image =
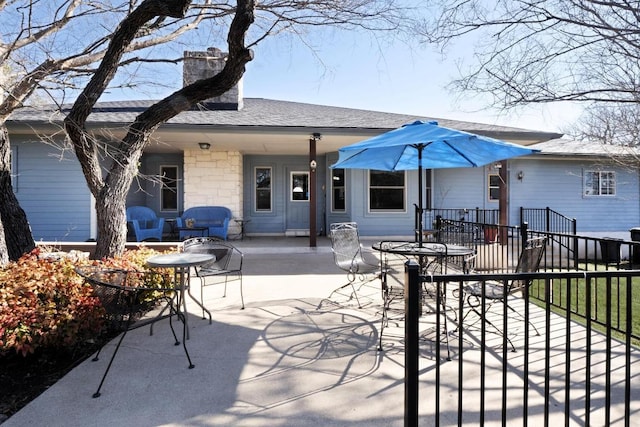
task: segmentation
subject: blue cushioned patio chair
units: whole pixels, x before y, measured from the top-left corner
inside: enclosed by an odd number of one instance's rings
[[[229,208],[222,206],[197,206],[186,209],[181,216],[176,218],[176,224],[179,230],[179,236],[180,240],[184,240],[190,237],[198,237],[193,235],[194,231],[188,229],[193,226],[194,229],[203,228],[206,232],[199,237],[209,236],[210,237],[218,237],[227,241],[229,223],[232,217],[232,213]],[[192,220],[192,226],[187,225],[188,218]],[[196,233],[202,233],[203,230],[201,230]]]
[[[164,224],[164,218],[158,218],[153,210],[147,207],[141,206],[134,206],[127,208],[126,213],[127,221],[131,224],[138,242],[152,239],[162,241],[162,236]]]

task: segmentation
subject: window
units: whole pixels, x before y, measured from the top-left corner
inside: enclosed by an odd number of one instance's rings
[[[290,201],[309,201],[309,172],[291,172]]]
[[[432,169],[427,169],[425,172],[425,199],[423,204],[423,208],[428,210],[432,209]]]
[[[344,212],[346,209],[345,180],[345,169],[332,169],[332,179],[331,183],[332,187],[332,197],[331,201],[332,205],[332,212]]]
[[[271,194],[272,196],[271,178],[272,172],[270,167],[257,167],[255,170],[255,204],[256,211],[271,211]]]
[[[11,178],[12,185],[14,193],[18,191],[17,179],[18,175],[17,162],[17,147],[11,147],[10,156]]]
[[[488,188],[489,201],[500,201],[500,176],[497,174],[489,174],[489,178],[488,183],[489,187]]]
[[[160,173],[162,182],[162,186],[160,195],[161,201],[160,200],[161,211],[178,211],[178,166],[160,166]]]
[[[371,170],[369,173],[369,207],[370,211],[405,211],[405,172],[397,172],[379,171]]]
[[[609,171],[585,171],[584,178],[584,196],[615,196],[616,192],[616,179],[615,172]]]

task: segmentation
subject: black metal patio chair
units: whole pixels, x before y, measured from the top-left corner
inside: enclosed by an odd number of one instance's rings
[[[466,298],[467,304],[470,309],[465,313],[459,325],[463,325],[469,314],[474,313],[478,317],[476,322],[482,320],[500,335],[506,338],[515,353],[515,347],[507,334],[491,321],[487,315],[495,303],[503,303],[514,314],[524,319],[523,315],[509,304],[509,297],[519,292],[523,292],[531,284],[531,280],[512,280],[503,282],[470,282],[465,284],[463,288],[463,298]],[[539,237],[527,240],[520,254],[515,273],[530,273],[538,270],[546,249],[546,237]],[[541,335],[533,323],[529,320],[529,325],[533,327],[537,335]],[[485,300],[484,311],[482,313],[482,303],[483,295]]]
[[[204,253],[213,255],[216,257],[215,261],[211,262],[195,267],[195,273],[201,282],[201,296],[200,301],[203,301],[204,293],[204,287],[217,284],[224,284],[223,298],[227,296],[227,284],[231,281],[239,281],[240,294],[241,300],[241,309],[245,308],[243,295],[242,270],[244,258],[244,254],[232,244],[217,237],[197,237],[188,239],[183,242],[183,250],[187,252]],[[203,319],[205,315],[203,308]],[[210,279],[208,283],[206,279]]]
[[[447,244],[426,241],[421,244],[392,241],[383,241],[376,244],[380,251],[382,263],[386,272],[390,271],[388,256],[392,254],[407,259],[418,257],[421,275],[443,274],[447,272],[449,260]],[[419,293],[420,304],[418,311],[419,317],[429,313],[442,316],[447,354],[447,360],[450,360],[450,353],[448,331],[447,312],[451,311],[455,316],[455,311],[446,306],[446,285],[437,286],[431,282],[423,281]],[[404,301],[404,282],[399,282],[395,286],[387,281],[387,277],[384,273],[383,278],[382,292],[383,301],[381,326],[378,349],[383,350],[382,342],[385,329],[388,325],[390,318],[389,313],[394,312],[398,321],[403,321],[405,312],[404,306],[395,309],[391,306],[395,303]],[[437,301],[440,303],[440,307],[432,307],[425,312],[425,307]]]
[[[182,344],[189,364],[189,370],[194,367],[186,346],[186,323],[183,315],[180,311],[176,299],[176,289],[166,274],[152,271],[142,272],[117,269],[110,269],[99,266],[85,266],[76,268],[76,272],[88,283],[93,287],[94,295],[98,297],[104,310],[105,327],[109,330],[122,332],[93,398],[101,396],[101,389],[123,340],[129,331],[152,323],[168,317],[175,345],[180,344],[172,324],[173,315],[177,315],[183,324]],[[161,302],[166,303],[169,311],[167,315],[159,315],[151,317],[143,317],[149,310]],[[98,350],[92,361],[98,361],[103,347]]]

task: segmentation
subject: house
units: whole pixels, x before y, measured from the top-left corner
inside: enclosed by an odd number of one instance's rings
[[[416,120],[436,120],[441,125],[525,145],[542,146],[542,153],[508,161],[509,199],[509,224],[519,223],[518,208],[554,206],[558,211],[591,221],[594,211],[607,220],[589,225],[589,230],[608,232],[614,225],[610,214],[613,200],[626,214],[614,224],[618,231],[638,224],[638,175],[615,169],[618,178],[616,195],[612,197],[580,193],[584,171],[601,171],[598,156],[582,158],[546,149],[561,144],[560,134],[458,121],[265,99],[243,98],[241,83],[220,98],[209,100],[175,117],[156,131],[141,160],[139,174],[129,193],[127,205],[145,205],[168,220],[178,216],[188,207],[203,205],[220,205],[228,207],[238,221],[231,221],[230,234],[238,233],[243,222],[247,235],[264,236],[293,236],[325,233],[330,222],[358,221],[362,236],[412,236],[414,221],[413,205],[417,202],[417,171],[397,172],[389,186],[377,185],[376,171],[331,169],[339,148],[387,131]],[[36,241],[84,241],[96,237],[96,222],[92,198],[72,149],[65,145],[61,124],[65,114],[53,108],[39,107],[20,110],[14,114],[8,125],[12,146],[13,185],[19,201],[26,212]],[[474,207],[497,209],[498,201],[495,196],[496,172],[493,165],[479,168],[426,171],[428,207]],[[100,102],[89,117],[88,124],[100,138],[108,140],[116,135],[153,101]],[[214,48],[206,52],[185,52],[184,73],[186,83],[215,71],[224,59],[224,54]],[[574,205],[568,205],[567,193],[578,191]],[[377,204],[372,206],[370,195],[378,193]],[[316,210],[310,213],[310,199],[315,199]],[[586,199],[589,203],[586,211],[581,205]]]
[[[530,146],[540,150],[539,154],[510,160],[510,204],[517,208],[521,206],[542,208],[548,206],[577,221],[577,230],[579,234],[595,237],[609,237],[630,240],[630,228],[640,227],[640,178],[637,166],[640,152],[637,148],[604,145],[596,142],[588,143],[564,139],[554,139]]]

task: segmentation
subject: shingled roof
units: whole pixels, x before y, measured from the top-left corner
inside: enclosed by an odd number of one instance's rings
[[[203,107],[183,112],[168,121],[168,125],[181,126],[246,127],[310,128],[359,129],[372,129],[391,130],[403,124],[417,120],[435,120],[443,126],[481,134],[523,134],[538,135],[537,139],[544,140],[559,137],[559,134],[509,127],[429,117],[302,103],[258,98],[244,98],[244,107],[240,110],[214,110]],[[133,100],[98,103],[87,121],[94,124],[124,124],[132,122],[135,117],[155,102],[154,100]],[[61,121],[69,107],[63,107],[62,112],[51,106],[34,108],[26,108],[16,111],[8,123],[44,123]]]
[[[636,158],[640,157],[640,148],[615,145],[609,145],[596,141],[579,141],[563,138],[558,138],[532,145],[531,144],[530,148],[541,150],[538,154],[550,156],[591,157],[623,157],[630,156]]]

